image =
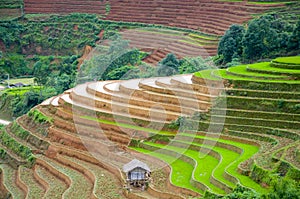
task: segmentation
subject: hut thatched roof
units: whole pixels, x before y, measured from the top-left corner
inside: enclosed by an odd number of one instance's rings
[[[138,168],[138,167],[143,169],[149,172],[151,171],[147,164],[144,163],[136,159],[132,160],[132,161],[128,163],[123,166],[123,171],[126,173],[136,168]]]

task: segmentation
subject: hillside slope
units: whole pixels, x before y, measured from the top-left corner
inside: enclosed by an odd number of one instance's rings
[[[223,35],[231,24],[241,24],[251,19],[253,14],[257,14],[262,13],[272,8],[281,7],[285,5],[278,3],[272,4],[263,4],[244,1],[240,2],[212,0],[193,0],[182,2],[177,0],[167,1],[160,0],[152,1],[123,1],[117,0],[95,1],[97,0],[89,1],[74,0],[64,1],[60,1],[56,0],[51,2],[31,0],[24,0],[25,12],[26,14],[35,13],[53,13],[62,14],[74,12],[93,13],[102,15],[105,19],[109,20],[131,22],[138,22],[171,26],[191,29],[200,31],[205,33],[217,35]]]
[[[1,129],[1,158],[6,164],[1,165],[2,174],[1,183],[7,192],[16,198],[33,197],[61,198],[62,196],[76,198],[98,198],[106,194],[113,194],[116,198],[131,197],[147,198],[151,197],[164,198],[186,198],[190,196],[200,196],[207,192],[218,195],[229,193],[238,185],[252,189],[259,193],[269,193],[268,182],[273,172],[299,181],[300,164],[299,159],[300,120],[299,103],[299,68],[298,57],[277,59],[270,63],[250,65],[243,70],[234,66],[226,75],[220,70],[220,77],[217,70],[208,70],[192,75],[118,81],[91,82],[79,85],[56,97],[50,98],[10,125]],[[134,158],[137,158],[149,164],[153,172],[151,185],[146,192],[129,192],[122,188],[126,182],[121,167]],[[106,181],[101,180],[104,174]]]

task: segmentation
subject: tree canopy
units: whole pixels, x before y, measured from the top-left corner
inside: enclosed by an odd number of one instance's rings
[[[219,63],[224,64],[228,63],[234,60],[236,62],[240,61],[247,62],[253,62],[259,60],[259,59],[272,58],[279,56],[294,53],[295,54],[299,53],[300,47],[300,19],[296,25],[295,25],[278,17],[276,14],[272,14],[270,15],[265,15],[250,21],[245,28],[239,25],[233,25],[229,28],[221,39],[218,47]]]
[[[244,27],[240,25],[232,25],[226,32],[225,34],[221,39],[219,43],[218,50],[218,54],[222,54],[224,57],[224,62],[231,62],[234,57],[239,57],[241,56],[243,51],[242,46],[242,41],[245,31]]]

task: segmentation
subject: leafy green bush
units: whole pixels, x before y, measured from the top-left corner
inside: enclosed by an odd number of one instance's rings
[[[225,33],[223,37],[221,39],[219,43],[218,50],[218,54],[223,56],[223,61],[224,63],[228,63],[232,61],[233,58],[240,57],[242,54],[243,50],[242,41],[245,31],[244,27],[240,25],[232,25]]]
[[[52,118],[50,118],[46,116],[38,110],[36,109],[33,109],[27,113],[27,115],[32,118],[33,118],[34,121],[41,124],[46,123],[52,123]]]
[[[241,186],[242,185],[237,185],[237,186],[233,191],[233,192],[224,196],[218,196],[209,192],[205,192],[204,199],[262,199],[260,194],[248,188]]]
[[[24,129],[15,122],[14,122],[11,127],[11,132],[13,133],[18,137],[24,140],[26,140],[30,133]]]
[[[156,134],[157,135],[154,135],[148,138],[148,141],[154,142],[154,143],[158,142],[162,142],[169,143],[170,141],[170,137],[168,136]]]
[[[129,146],[132,147],[139,147],[140,143],[140,140],[131,139]]]
[[[256,61],[260,59],[270,58],[290,53],[291,50],[298,51],[300,47],[299,42],[299,36],[300,22],[298,17],[298,22],[296,26],[294,26],[293,22],[284,19],[280,17],[280,13],[276,14],[264,15],[258,18],[256,18],[248,22],[246,30],[243,26],[233,25],[229,28],[221,39],[219,43],[218,52],[219,57],[218,62],[219,63],[223,62],[223,64],[229,63],[235,58],[249,62]]]
[[[105,48],[104,46],[97,46],[95,49],[95,53],[96,55],[92,57],[89,61],[84,62],[81,68],[80,72],[78,76],[79,78],[79,82],[85,81],[102,80],[118,79],[122,78],[125,74],[131,70],[136,68],[135,65],[139,64],[143,58],[146,54],[135,49],[130,49],[128,41],[124,40],[120,38],[116,38],[116,40],[114,40],[109,48]]]
[[[108,15],[111,9],[110,4],[107,2],[105,5],[106,16],[107,15]]]
[[[269,184],[271,183],[273,179],[269,176],[271,176],[271,172],[266,170],[265,170],[257,165],[255,164],[252,169],[250,176],[255,182],[260,183],[264,182],[265,183]]]
[[[300,104],[295,104],[294,107],[295,112],[296,111],[300,110]]]
[[[172,53],[168,53],[165,58],[159,62],[157,73],[158,73],[158,76],[170,76],[176,74],[178,74],[180,65],[184,62],[183,61],[179,59],[177,59],[176,55]]]
[[[39,92],[32,90],[30,91],[25,93],[23,96],[19,96],[13,99],[12,103],[13,111],[13,115],[15,116],[19,116],[27,113],[30,109],[43,101],[43,99]]]
[[[0,148],[0,159],[5,159],[7,153],[6,152],[4,149]]]
[[[299,182],[300,181],[296,182],[292,180],[281,178],[278,179],[278,180],[273,183],[271,192],[265,196],[264,197],[268,199],[290,199],[299,199],[300,197],[300,186]]]
[[[208,117],[207,113],[199,112],[194,112],[194,113],[192,117],[193,120],[208,120],[209,116]]]
[[[1,132],[0,133],[0,140],[2,144],[9,148],[15,153],[19,155],[21,157],[27,160],[29,158],[31,158],[32,154],[31,150],[28,147],[21,144],[16,141],[16,140],[11,137],[10,136],[7,132],[3,131]]]
[[[172,121],[168,126],[168,128],[173,129],[180,129],[178,128],[186,122],[186,117],[182,116],[179,116],[176,120]]]

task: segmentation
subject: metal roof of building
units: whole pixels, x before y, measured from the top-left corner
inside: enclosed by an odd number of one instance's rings
[[[128,163],[123,166],[123,171],[126,173],[136,168],[138,168],[138,167],[150,172],[151,171],[147,164],[144,163],[136,159],[132,160],[132,161]]]

